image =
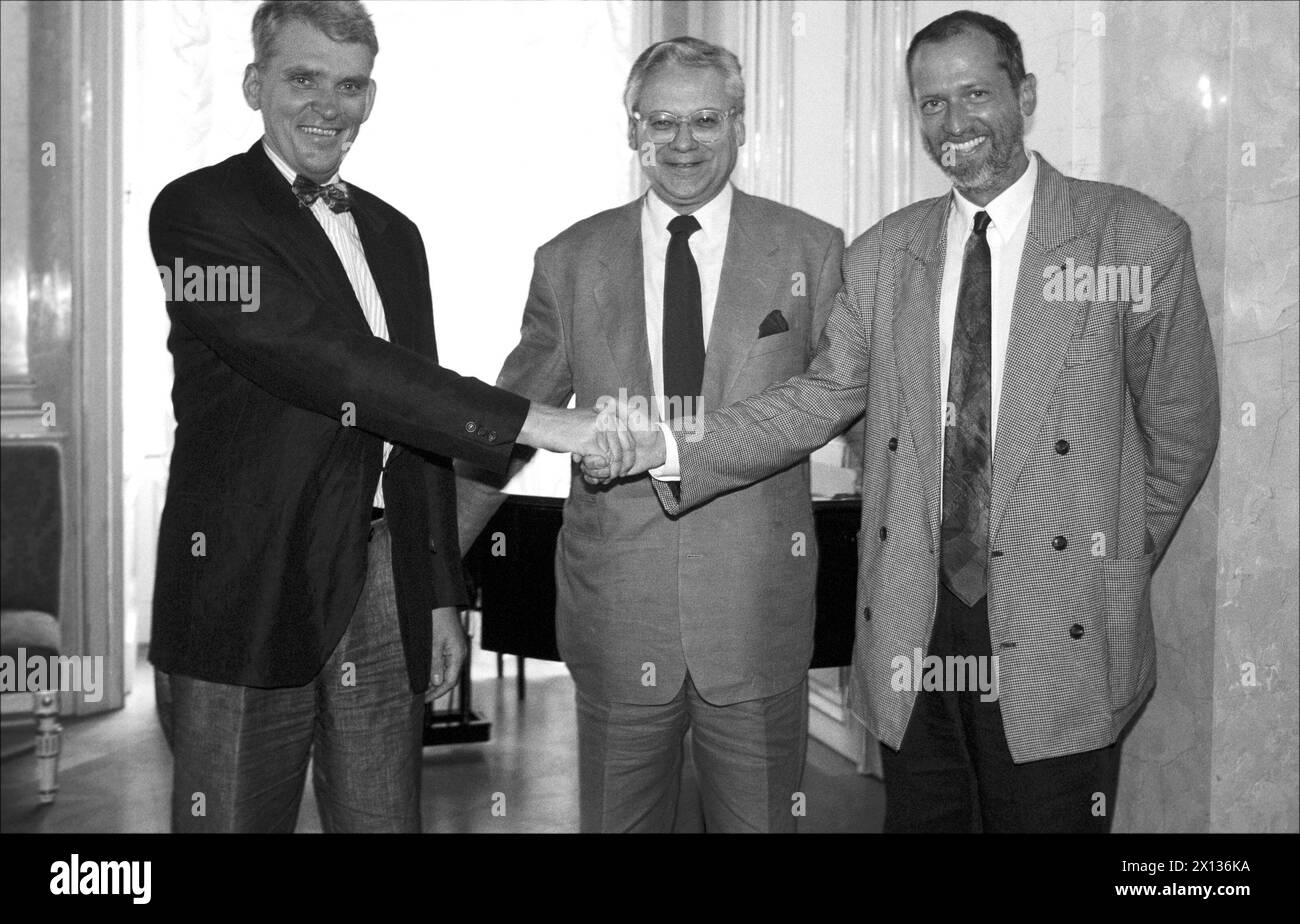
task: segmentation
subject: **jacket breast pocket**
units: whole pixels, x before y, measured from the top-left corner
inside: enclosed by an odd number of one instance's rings
[[[758,339],[751,350],[749,355],[751,359],[766,354],[796,347],[802,344],[800,331],[791,329],[766,336]]]
[[[1103,586],[1109,667],[1109,685],[1112,708],[1118,710],[1129,704],[1139,692],[1154,667],[1155,652],[1154,637],[1149,601],[1152,556],[1148,554],[1136,559],[1115,559],[1103,561],[1101,567]]]

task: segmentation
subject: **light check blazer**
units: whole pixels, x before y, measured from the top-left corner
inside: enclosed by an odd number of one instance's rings
[[[1014,305],[1002,392],[990,501],[989,618],[992,651],[998,658],[1001,712],[1010,750],[1017,763],[1100,748],[1114,742],[1155,685],[1155,650],[1149,600],[1150,576],[1210,466],[1218,437],[1219,401],[1214,350],[1194,267],[1189,228],[1181,218],[1132,189],[1065,177],[1041,159]],[[659,490],[660,501],[674,514],[787,466],[830,439],[865,410],[856,640],[850,694],[854,712],[882,742],[899,748],[915,701],[915,690],[894,688],[892,660],[928,650],[939,586],[941,457],[938,312],[950,195],[918,202],[887,217],[856,240],[843,259],[845,281],[808,372],[704,417],[702,438],[680,441],[681,499]],[[1149,267],[1153,290],[1147,305],[1050,293],[1045,280],[1063,267]]]

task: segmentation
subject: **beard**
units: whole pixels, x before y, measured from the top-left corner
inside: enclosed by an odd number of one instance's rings
[[[955,164],[945,164],[944,159],[945,152],[942,144],[937,147],[930,139],[926,138],[926,148],[932,159],[959,191],[982,192],[994,186],[999,177],[1009,171],[1023,148],[1023,130],[1006,133],[990,130],[982,132],[988,137],[988,151],[981,160],[964,162],[959,156]]]

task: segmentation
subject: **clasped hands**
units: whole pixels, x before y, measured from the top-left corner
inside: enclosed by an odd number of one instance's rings
[[[568,453],[582,466],[584,480],[591,484],[607,484],[617,479],[642,473],[665,463],[667,446],[661,428],[650,419],[643,405],[634,402],[622,404],[615,398],[606,395],[591,409],[559,409],[533,403],[519,441],[541,448]]]
[[[643,406],[623,404],[607,396],[597,402],[591,413],[595,414],[588,437],[581,449],[572,451],[574,461],[581,463],[584,480],[592,484],[607,484],[616,479],[638,474],[663,465],[666,457],[665,439],[661,428],[650,419]]]

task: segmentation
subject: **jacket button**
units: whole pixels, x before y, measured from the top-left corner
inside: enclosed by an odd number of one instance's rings
[[[483,435],[487,442],[495,442],[497,438],[497,435],[495,431],[490,431]]]
[[[869,621],[872,617],[870,605],[863,608],[863,616],[865,620]]]
[[[465,423],[465,431],[472,434],[477,431],[479,426],[477,422],[472,420]]]
[[[1053,539],[1051,544],[1053,549],[1059,551],[1066,549],[1068,545],[1068,540],[1063,536],[1058,536]]]
[[[1082,638],[1085,632],[1084,627],[1081,625],[1076,623],[1071,626],[1069,632],[1072,639],[1078,639]]]
[[[889,438],[888,445],[888,449],[892,452],[897,450],[898,442],[897,437]]]
[[[887,528],[881,527],[879,534],[881,540],[887,540]]]
[[[1068,453],[1070,449],[1070,445],[1068,441],[1061,439],[1055,443],[1055,451],[1059,454],[1064,455]]]

